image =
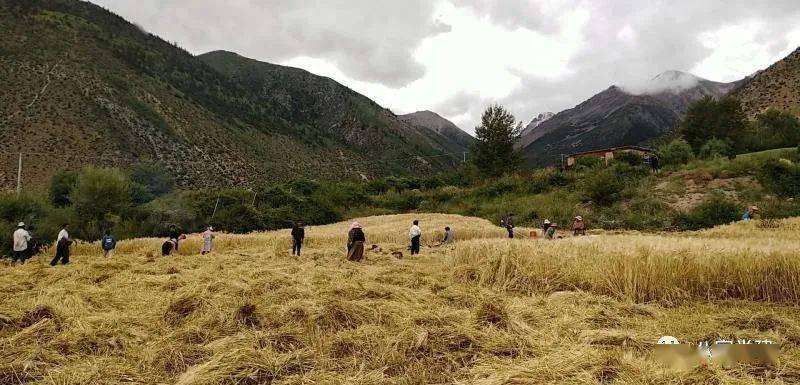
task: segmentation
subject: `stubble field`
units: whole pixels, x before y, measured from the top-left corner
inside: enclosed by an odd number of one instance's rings
[[[104,259],[96,245],[77,244],[70,266],[49,267],[50,251],[22,266],[0,266],[0,384],[486,384],[776,384],[800,382],[800,255],[800,220],[754,221],[688,234],[595,233],[589,236],[556,240],[506,239],[504,230],[484,220],[451,215],[421,214],[361,218],[369,245],[381,245],[383,253],[367,252],[365,263],[346,262],[343,254],[348,223],[308,228],[303,257],[291,257],[288,230],[246,235],[219,235],[212,254],[199,257],[200,239],[196,234],[183,243],[179,255],[160,257],[160,239],[141,239],[121,242],[114,258]],[[768,339],[781,344],[779,365],[766,368],[701,366],[684,371],[665,369],[650,356],[657,338],[670,334],[685,342],[735,338]],[[423,244],[431,244],[446,224],[455,229],[457,244],[439,248],[423,247],[421,256],[409,257],[405,251],[408,225],[419,218],[424,231]],[[394,250],[406,253],[402,260],[390,255]]]

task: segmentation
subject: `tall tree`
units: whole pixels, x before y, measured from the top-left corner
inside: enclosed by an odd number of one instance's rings
[[[693,149],[697,153],[704,144],[714,138],[724,141],[729,144],[732,151],[740,151],[744,149],[746,143],[742,139],[747,132],[747,121],[739,100],[732,97],[726,97],[716,100],[710,97],[706,97],[692,104],[689,108],[685,117],[680,126],[680,132]]]
[[[472,162],[482,174],[489,176],[499,176],[517,169],[521,162],[521,156],[514,146],[520,136],[522,128],[522,122],[517,122],[514,116],[502,106],[495,104],[488,107],[482,116],[481,125],[476,128],[477,142],[473,145],[472,154]]]

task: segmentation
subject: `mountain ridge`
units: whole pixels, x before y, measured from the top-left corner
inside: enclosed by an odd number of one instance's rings
[[[562,154],[585,151],[600,148],[639,144],[668,133],[674,129],[691,103],[705,96],[721,97],[737,87],[738,82],[728,83],[713,82],[684,72],[672,70],[660,73],[639,87],[638,91],[646,91],[637,94],[631,87],[612,85],[572,108],[559,112],[522,136],[518,145],[529,165],[544,165],[557,164]]]
[[[23,179],[27,186],[43,186],[57,170],[74,170],[88,165],[124,167],[141,160],[159,161],[185,187],[218,187],[265,183],[299,176],[329,179],[430,172],[455,168],[457,161],[435,156],[447,151],[440,138],[400,121],[391,111],[333,80],[313,75],[309,71],[259,62],[234,63],[248,68],[247,79],[223,73],[201,59],[92,3],[60,0],[38,0],[27,2],[0,0],[0,21],[7,33],[0,43],[0,81],[0,137],[9,152],[26,152]],[[15,186],[16,164],[6,153],[0,163],[0,186],[8,188]],[[256,82],[267,78],[251,68],[269,69],[274,78],[290,82],[269,84]],[[400,158],[411,159],[402,163],[391,161]]]
[[[399,119],[415,127],[428,130],[436,134],[445,138],[453,144],[447,146],[451,152],[467,152],[477,139],[447,119],[432,111],[428,110],[422,110],[407,114],[398,115]]]

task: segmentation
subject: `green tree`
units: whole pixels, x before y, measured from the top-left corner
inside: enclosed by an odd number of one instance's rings
[[[64,207],[70,204],[69,194],[74,187],[77,181],[78,174],[74,172],[63,171],[54,175],[51,180],[49,195],[50,201],[57,207]]]
[[[744,150],[746,142],[742,139],[747,133],[747,121],[739,100],[732,97],[726,97],[716,100],[710,97],[705,97],[690,106],[684,119],[679,128],[680,133],[697,154],[705,143],[714,138],[726,141],[730,141],[732,153],[725,155],[731,155],[736,152]]]
[[[476,128],[476,134],[477,140],[472,149],[472,161],[481,173],[487,176],[499,176],[517,169],[521,162],[521,156],[514,146],[520,136],[521,128],[521,122],[517,123],[515,117],[503,107],[495,104],[488,107],[483,114],[480,126]]]
[[[687,163],[694,157],[691,147],[688,142],[682,139],[676,139],[658,148],[658,155],[663,165],[679,165]]]
[[[757,116],[754,123],[753,136],[753,148],[750,150],[761,150],[784,147],[792,147],[800,144],[800,120],[792,114],[772,109],[770,109],[765,112]]]
[[[107,169],[90,167],[81,171],[78,175],[77,181],[70,194],[70,200],[80,221],[79,234],[89,239],[98,239],[105,228],[119,222],[119,218],[127,214],[132,205],[131,196],[131,183],[126,174],[116,169]]]
[[[724,157],[730,153],[730,147],[729,141],[721,140],[716,138],[712,138],[703,145],[700,149],[699,153],[699,157],[703,159],[712,159],[720,157]]]
[[[142,203],[147,202],[157,197],[165,195],[173,191],[175,186],[175,179],[166,167],[160,163],[148,161],[134,163],[130,170],[131,181],[143,187],[137,195],[144,195],[137,198],[136,200]]]

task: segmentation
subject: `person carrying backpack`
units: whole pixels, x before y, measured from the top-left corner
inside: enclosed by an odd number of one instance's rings
[[[115,249],[116,245],[116,241],[109,230],[106,230],[103,237],[101,240],[101,246],[104,252],[104,257],[109,257],[113,256]]]

